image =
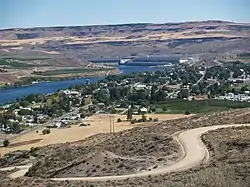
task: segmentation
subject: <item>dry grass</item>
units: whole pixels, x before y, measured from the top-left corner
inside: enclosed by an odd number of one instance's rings
[[[71,128],[57,129],[51,129],[51,133],[47,135],[41,135],[40,133],[32,132],[21,137],[13,143],[18,143],[27,141],[31,141],[37,139],[41,139],[41,141],[31,144],[12,147],[6,148],[0,148],[0,154],[3,155],[10,152],[18,150],[28,150],[32,147],[37,147],[49,145],[53,144],[71,142],[78,141],[96,134],[101,133],[106,133],[110,132],[110,121],[109,115],[104,114],[94,115],[90,117],[86,120],[86,123],[90,123],[92,125],[87,127],[71,126]],[[115,122],[115,132],[117,132],[133,128],[137,126],[150,126],[156,123],[136,124],[132,125],[130,122],[125,122],[117,123],[117,119],[120,118],[123,120],[126,120],[126,115],[113,115]],[[159,114],[149,114],[148,117],[157,118],[162,121],[182,118],[187,116],[179,114],[167,114],[163,115]],[[133,116],[138,119],[142,116]]]
[[[99,170],[94,170],[98,173],[92,172],[88,175],[85,170],[80,170],[79,165],[83,166],[80,168],[85,168],[87,163],[88,167],[95,166],[95,163],[99,163],[98,159],[100,154],[106,151],[112,152],[120,156],[127,157],[133,157],[137,158],[142,156],[146,156],[156,158],[154,161],[160,158],[165,162],[169,160],[176,161],[180,152],[178,144],[173,140],[172,135],[175,132],[198,127],[232,123],[240,123],[249,122],[250,118],[249,117],[250,110],[248,109],[240,110],[233,110],[217,113],[213,113],[205,115],[195,116],[185,119],[179,119],[167,121],[155,126],[139,127],[117,133],[112,136],[106,134],[90,137],[90,139],[66,145],[54,145],[52,152],[52,147],[46,151],[46,155],[39,157],[38,160],[33,166],[30,171],[29,176],[42,176],[47,177],[62,176],[70,170],[70,176],[86,176],[90,175],[93,176],[98,175]],[[101,172],[104,174],[117,173],[125,172],[123,167],[122,170],[118,167],[120,163],[114,164],[115,170],[110,170],[111,167],[103,161],[100,167],[101,169],[105,168],[106,170]],[[146,167],[146,170],[155,166],[159,167],[160,163],[156,162],[150,162]],[[146,166],[139,163],[135,163],[135,169],[139,170]],[[93,160],[88,161],[85,159],[90,156]],[[128,167],[127,172],[132,170]],[[67,161],[66,164],[60,160]],[[67,151],[67,155],[63,154]],[[49,151],[51,154],[47,155]]]
[[[103,164],[105,159],[97,155],[104,150],[116,151],[121,154],[130,154],[134,155],[149,151],[147,143],[153,143],[150,145],[160,145],[159,142],[165,137],[169,137],[174,132],[182,130],[204,126],[235,123],[249,123],[250,119],[250,109],[239,109],[222,112],[196,116],[186,119],[178,119],[165,122],[155,126],[144,127],[140,127],[116,133],[116,136],[111,137],[106,134],[99,134],[75,143],[61,144],[44,147],[37,151],[38,156],[36,162],[29,172],[29,176],[35,176],[44,177],[69,175],[92,176],[115,172],[120,173],[131,171],[129,164],[134,164],[138,167],[137,163],[129,163],[124,165],[125,162],[117,161],[118,164],[123,164],[124,168],[120,168],[115,164],[106,159],[105,164]],[[230,128],[210,132],[202,137],[209,149],[212,158],[208,164],[179,173],[173,173],[168,175],[150,176],[142,178],[130,179],[122,181],[90,182],[54,182],[43,179],[25,178],[13,180],[5,179],[1,181],[6,186],[46,186],[50,185],[59,186],[102,186],[139,186],[143,187],[148,186],[163,187],[167,186],[174,187],[194,187],[198,186],[215,187],[242,187],[249,186],[249,167],[248,163],[249,157],[249,133],[250,128]],[[163,153],[159,151],[160,149],[155,149],[152,153],[154,157]],[[171,150],[175,150],[176,146],[170,146],[168,150],[168,154],[172,154]],[[109,165],[117,167],[115,171],[110,168],[101,167]],[[142,152],[137,151],[126,149],[130,147],[137,149],[141,149]],[[171,140],[166,142],[167,146],[171,144]],[[144,142],[142,137],[149,141]],[[138,144],[133,144],[138,141]]]

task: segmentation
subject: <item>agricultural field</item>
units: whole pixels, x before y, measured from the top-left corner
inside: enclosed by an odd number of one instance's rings
[[[8,66],[5,68],[13,68],[18,69],[31,68],[38,67],[42,65],[35,65],[21,62],[7,61],[2,59],[2,61],[0,58],[0,66]]]
[[[66,69],[50,70],[42,72],[39,72],[33,73],[37,75],[48,76],[55,76],[65,74],[71,74],[88,73],[102,71],[106,71],[113,70],[113,68],[96,69],[77,68],[78,69]]]
[[[190,101],[186,100],[181,100],[175,99],[177,100],[168,100],[165,102],[155,104],[157,105],[153,105],[156,109],[156,113],[161,114],[182,114],[186,113],[186,112],[195,114],[199,113],[203,113],[227,110],[227,109],[234,108],[243,108],[250,107],[250,103],[246,102],[240,102],[224,100],[194,100]]]

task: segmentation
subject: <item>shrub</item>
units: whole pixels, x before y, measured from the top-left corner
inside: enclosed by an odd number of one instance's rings
[[[150,116],[149,121],[153,121],[152,116],[151,118]]]
[[[152,108],[151,109],[152,112],[156,112],[156,108],[154,107]]]
[[[50,134],[50,129],[45,129],[41,132],[45,135],[46,134]]]
[[[36,152],[38,149],[38,147],[31,147],[30,150],[31,154],[33,152]]]
[[[118,117],[117,122],[121,122],[123,121],[119,118]]]
[[[133,119],[131,122],[131,124],[134,124],[138,122],[136,119]]]
[[[160,120],[157,118],[156,118],[152,121],[157,122]]]
[[[37,157],[38,155],[37,150],[39,149],[36,147],[31,147],[30,150],[30,155],[34,157]]]
[[[10,143],[9,140],[8,141],[7,139],[3,141],[3,145],[4,147],[8,147]]]
[[[141,120],[143,121],[141,122],[146,122],[147,120],[147,116],[143,115]]]
[[[162,109],[163,111],[167,111],[167,107],[165,105]]]
[[[190,115],[190,111],[185,111],[185,115]]]

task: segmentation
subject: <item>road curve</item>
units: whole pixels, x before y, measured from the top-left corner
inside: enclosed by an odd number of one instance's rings
[[[170,173],[171,172],[176,172],[186,170],[197,166],[202,163],[207,161],[209,157],[209,153],[207,149],[203,143],[201,139],[201,135],[211,130],[215,130],[221,128],[233,127],[246,126],[250,126],[250,124],[235,124],[231,125],[224,125],[204,127],[188,130],[183,132],[178,135],[178,140],[184,152],[184,158],[172,165],[161,168],[157,168],[150,171],[139,172],[137,173],[124,175],[112,176],[90,177],[79,177],[57,178],[51,178],[51,180],[58,181],[97,181],[118,180],[124,180],[128,178],[144,177],[151,175],[151,176]],[[27,166],[19,171],[10,175],[13,178],[23,176],[27,170]],[[7,168],[3,168],[2,170]]]

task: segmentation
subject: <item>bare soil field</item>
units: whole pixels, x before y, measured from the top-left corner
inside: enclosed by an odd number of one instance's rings
[[[20,146],[32,144],[36,143],[42,140],[43,139],[35,139],[33,140],[20,142],[12,143],[9,145],[9,148],[19,147]]]
[[[90,123],[92,125],[85,127],[71,126],[71,128],[55,129],[51,129],[51,133],[47,135],[43,135],[40,133],[32,132],[21,137],[16,141],[12,143],[20,146],[12,146],[12,144],[7,148],[0,148],[0,154],[3,155],[6,153],[18,150],[28,150],[32,147],[37,147],[49,145],[53,144],[71,142],[78,141],[96,134],[101,133],[110,133],[110,120],[109,115],[105,114],[97,114],[99,115],[94,115],[90,117],[86,120],[86,123]],[[115,124],[115,132],[117,132],[133,128],[139,126],[150,126],[156,124],[152,122],[143,124],[137,123],[139,124],[132,124],[126,121],[126,115],[111,115],[114,116]],[[186,115],[176,114],[149,114],[148,117],[157,118],[161,121],[176,119],[187,117],[190,117]],[[124,122],[117,123],[118,118],[124,120]],[[23,142],[31,142],[28,144],[21,145],[22,141]],[[41,139],[40,141],[32,143],[35,139]],[[139,115],[133,117],[138,119],[142,117]]]

